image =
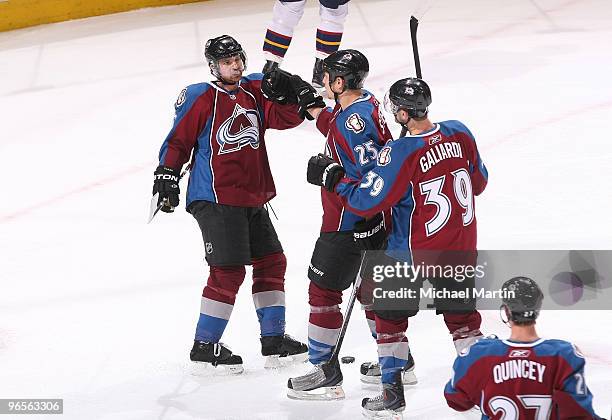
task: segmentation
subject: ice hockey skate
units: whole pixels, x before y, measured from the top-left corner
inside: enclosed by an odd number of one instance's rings
[[[381,381],[381,375],[380,366],[378,363],[366,362],[360,366],[360,378],[362,383],[379,385]],[[415,385],[418,381],[414,372],[415,362],[410,352],[408,356],[408,361],[402,372],[402,383],[405,385]]]
[[[403,419],[402,413],[405,408],[404,390],[400,371],[397,371],[395,381],[389,384],[383,384],[383,389],[381,394],[376,397],[370,398],[364,398],[362,401],[362,413],[365,417],[373,419]]]
[[[264,368],[269,369],[280,368],[289,364],[302,363],[308,361],[308,348],[306,344],[300,342],[286,334],[282,336],[267,336],[260,339],[262,347],[261,351],[262,355],[266,357]]]
[[[194,341],[193,347],[190,353],[190,360],[196,363],[202,364],[206,367],[211,366],[214,368],[222,368],[225,373],[232,374],[240,374],[244,371],[242,363],[242,358],[238,355],[233,354],[229,348],[222,343],[210,343],[199,341]]]
[[[343,375],[337,362],[331,364],[325,363],[315,365],[311,371],[305,375],[288,379],[288,385],[287,396],[292,399],[307,400],[337,400],[346,398],[342,387]]]

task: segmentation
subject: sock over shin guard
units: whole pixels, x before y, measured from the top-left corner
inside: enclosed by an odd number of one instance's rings
[[[206,285],[203,290],[201,302],[200,314],[196,330],[195,339],[199,341],[211,342],[215,343],[219,341],[226,327],[232,311],[236,295],[240,286],[244,280],[246,271],[244,266],[218,267],[210,267],[210,274]]]
[[[284,286],[286,267],[286,258],[283,252],[268,255],[258,258],[252,260],[253,270],[253,278],[252,295],[259,322],[262,337],[271,336],[283,335],[285,331],[285,299]]]

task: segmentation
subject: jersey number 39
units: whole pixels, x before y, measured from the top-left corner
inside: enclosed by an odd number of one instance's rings
[[[449,197],[442,192],[444,184],[446,180],[446,175],[441,176],[419,184],[421,194],[425,196],[425,204],[434,204],[437,208],[436,214],[432,219],[425,223],[426,234],[428,237],[440,231],[447,223],[453,210]],[[461,168],[451,173],[453,177],[452,181],[454,194],[458,204],[463,208],[462,217],[464,226],[471,224],[474,219],[474,206],[473,191],[470,177],[466,169]]]

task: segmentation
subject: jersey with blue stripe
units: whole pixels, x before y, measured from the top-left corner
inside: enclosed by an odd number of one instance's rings
[[[199,200],[244,207],[259,207],[275,196],[275,187],[269,165],[264,138],[265,129],[280,129],[293,128],[302,122],[296,105],[280,105],[265,98],[261,92],[262,74],[256,73],[242,78],[234,91],[227,91],[213,83],[202,83],[191,85],[182,90],[175,104],[176,113],[173,125],[162,146],[159,155],[160,165],[180,170],[191,157],[191,169],[187,191],[187,205],[194,201]]]
[[[592,407],[593,396],[585,382],[585,358],[575,346],[566,341],[540,339],[528,343],[494,339],[483,339],[461,352],[453,366],[453,376],[446,386],[444,392],[448,405],[458,411],[465,411],[477,405],[483,414],[482,419],[509,420],[586,419],[599,419]]]
[[[417,135],[403,137],[388,143],[379,153],[375,167],[356,178],[348,173],[335,188],[349,212],[368,218],[384,209],[393,208],[392,231],[389,237],[387,249],[391,251],[424,250],[476,250],[476,224],[474,196],[479,195],[486,188],[488,173],[481,159],[472,133],[459,120],[436,123],[430,131]]]
[[[370,93],[364,90],[362,96],[343,110],[338,103],[334,108],[328,107],[321,111],[317,118],[316,124],[321,133],[326,136],[325,154],[341,164],[349,177],[358,179],[374,168],[379,151],[392,137],[381,111],[379,101]],[[363,218],[343,208],[343,203],[337,195],[322,188],[321,193],[323,212],[322,232],[348,231],[353,229],[355,223]]]

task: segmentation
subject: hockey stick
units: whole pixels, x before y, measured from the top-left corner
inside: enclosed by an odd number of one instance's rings
[[[421,79],[422,77],[420,61],[420,58],[418,50],[417,38],[418,20],[415,16],[411,16],[410,23],[410,31],[412,46],[413,53],[415,65],[416,74],[417,78]],[[400,137],[403,137],[407,134],[408,130],[404,125],[401,132]]]
[[[339,353],[348,325],[358,290],[362,281],[361,272],[367,251],[364,251],[361,259],[359,268],[357,276],[355,281],[353,287],[344,316],[344,318],[342,326],[330,359],[326,364],[331,365],[338,364]]]
[[[156,214],[160,211],[163,206],[167,206],[170,207],[167,198],[165,198],[158,204],[159,197],[159,193],[155,193],[152,197],[150,204],[150,211],[149,216],[147,224],[150,224]],[[179,177],[179,182],[183,177],[190,169],[192,165],[188,165],[182,172]]]

